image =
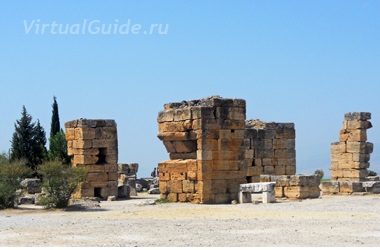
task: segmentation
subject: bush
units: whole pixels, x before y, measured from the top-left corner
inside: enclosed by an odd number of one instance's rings
[[[20,188],[20,183],[22,179],[31,173],[30,169],[26,165],[26,163],[21,161],[17,161],[10,163],[6,161],[2,161],[0,164],[0,209],[9,208],[13,208],[17,197],[16,190]]]
[[[319,175],[320,177],[320,179],[322,179],[324,175],[324,171],[322,169],[318,169],[314,171],[315,176],[316,175]]]
[[[42,186],[48,194],[46,196],[42,196],[39,203],[47,208],[63,208],[67,207],[71,196],[78,188],[80,183],[84,181],[86,177],[86,171],[82,168],[73,168],[58,161],[51,161],[46,163],[39,166],[38,173],[43,176],[43,181]]]
[[[377,172],[370,170],[368,170],[368,176],[376,176],[379,174]]]

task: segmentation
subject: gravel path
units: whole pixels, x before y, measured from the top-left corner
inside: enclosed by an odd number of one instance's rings
[[[155,195],[133,197],[133,199],[112,202],[102,201],[99,207],[91,207],[83,208],[72,207],[70,211],[56,210],[42,210],[35,206],[22,206],[18,209],[0,210],[0,246],[76,246],[80,247],[99,246],[124,246],[129,247],[138,246],[150,247],[157,246],[164,247],[171,246],[182,247],[191,246],[196,247],[211,246],[215,247],[236,246],[253,247],[282,246],[286,247],[295,246],[323,247],[348,246],[357,246],[361,247],[380,246],[380,195],[362,196],[325,196],[321,199],[298,201],[283,201],[273,204],[202,205],[177,203],[138,206],[143,200],[159,198]]]

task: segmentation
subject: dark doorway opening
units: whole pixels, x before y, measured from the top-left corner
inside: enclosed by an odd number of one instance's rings
[[[94,188],[94,197],[102,198],[101,195],[101,188]]]

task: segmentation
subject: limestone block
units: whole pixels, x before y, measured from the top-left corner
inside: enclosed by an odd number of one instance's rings
[[[219,194],[215,194],[214,202],[213,203],[217,204],[221,204],[230,203],[231,199],[230,201],[230,194],[226,193],[217,193]]]
[[[354,129],[368,129],[372,127],[372,126],[371,122],[367,121],[355,120],[345,121],[347,120],[343,121],[343,129],[353,130]]]
[[[118,174],[116,173],[107,173],[108,175],[108,181],[114,181],[118,180]]]
[[[186,108],[185,108],[173,110],[173,115],[174,121],[180,121],[191,120],[192,118],[192,114],[191,109],[192,108],[188,107]]]
[[[275,136],[276,139],[282,139],[280,138],[289,139],[295,139],[295,129],[291,128],[285,128],[281,129],[276,129]]]
[[[274,150],[274,157],[279,158],[294,158],[296,157],[296,153],[295,149],[276,149],[278,150]]]
[[[84,166],[80,166],[83,168],[89,173],[103,173],[108,171],[105,171],[105,165],[86,165]]]
[[[321,183],[322,189],[323,194],[335,194],[339,193],[339,182],[335,181],[331,181],[329,182],[323,182]]]
[[[245,120],[218,120],[218,124],[222,127],[219,128],[224,129],[237,129],[244,130],[245,128]]]
[[[159,175],[159,179],[163,181],[169,181],[170,179],[170,173],[166,172],[160,172]]]
[[[351,153],[338,153],[334,154],[331,154],[331,161],[336,162],[351,162],[353,159],[353,154]]]
[[[296,186],[293,186],[289,187],[284,187],[284,194],[287,198],[292,199],[299,199],[314,198],[318,198],[320,195],[320,190],[318,186],[312,187],[304,187]]]
[[[264,166],[263,169],[263,173],[266,174],[272,175],[275,174],[275,170],[274,166]]]
[[[228,180],[241,178],[245,176],[245,172],[241,171],[213,171],[212,176],[212,180]]]
[[[284,197],[284,187],[274,187],[274,193],[275,197],[280,198]]]
[[[92,141],[92,147],[95,148],[115,148],[119,145],[117,145],[117,140],[115,139],[95,139],[93,140]]]
[[[255,149],[255,157],[260,158],[273,158],[275,153],[275,150],[271,149]]]
[[[271,139],[263,139],[259,140],[254,140],[253,143],[253,148],[256,149],[273,149],[273,140]]]
[[[157,137],[161,140],[170,141],[187,140],[189,140],[189,133],[187,132],[159,132]]]
[[[378,194],[380,193],[380,181],[365,181],[367,182],[362,182],[362,185],[365,190],[365,192],[369,192],[373,193]]]
[[[191,124],[191,128],[194,130],[218,130],[220,126],[219,125],[215,119],[195,119],[197,120],[193,120]]]
[[[344,181],[339,183],[339,192],[342,193],[348,193],[359,192],[363,192],[365,191],[361,182],[356,182]]]
[[[79,165],[86,164],[96,164],[97,160],[98,162],[98,158],[97,156],[89,155],[74,155],[73,164],[74,165],[81,164]]]
[[[352,142],[365,142],[367,139],[367,134],[366,129],[357,129],[355,130],[341,130],[340,135],[340,142],[347,142],[345,141]]]
[[[189,153],[170,153],[169,156],[171,160],[182,159],[197,159],[197,154],[196,152],[193,152]]]
[[[165,111],[160,111],[158,114],[157,122],[159,123],[166,122],[170,122],[174,121],[174,111],[172,110],[163,110]]]
[[[213,152],[217,152],[216,151],[204,150],[197,150],[197,159],[200,160],[213,160]]]
[[[66,122],[64,125],[66,129],[69,128],[73,128],[77,127],[77,120],[73,120],[73,121]]]
[[[216,117],[214,115],[214,108],[212,107],[203,107],[197,106],[199,107],[192,107],[192,118],[195,119],[216,119]]]
[[[245,159],[253,159],[254,157],[254,150],[252,149],[247,149],[249,150],[245,150]]]
[[[295,147],[295,140],[291,139],[274,139],[273,142],[273,149],[294,149]]]
[[[285,175],[286,173],[286,167],[284,166],[280,166],[278,165],[274,167],[274,174],[277,175]]]
[[[334,142],[336,143],[331,143],[331,154],[335,154],[346,153],[346,143],[342,142]]]
[[[268,203],[272,203],[276,202],[276,201],[275,197],[274,192],[263,192],[262,196],[262,200],[264,204]]]
[[[197,149],[197,142],[195,141],[173,141],[173,145],[175,149],[175,152],[180,153],[188,153],[195,152]]]
[[[339,167],[337,168],[333,168],[333,165],[331,169],[333,170],[342,169],[362,169],[369,168],[369,163],[361,162],[356,162],[350,161],[352,162],[343,163],[339,163]]]
[[[182,187],[182,181],[180,180],[171,180],[167,182],[167,187],[169,192],[172,193],[181,193],[183,192]]]
[[[73,143],[73,148],[76,149],[88,149],[92,147],[92,140],[74,140]]]
[[[185,132],[188,130],[192,128],[192,123],[189,121],[178,121],[174,122],[163,122],[158,124],[159,126],[159,132]]]
[[[178,194],[176,193],[170,193],[167,195],[167,199],[172,202],[177,202],[178,200]]]
[[[345,114],[344,119],[348,121],[356,120],[360,120],[364,121],[372,119],[371,118],[371,113],[367,112],[350,112]]]
[[[96,128],[96,132],[99,130],[102,132],[100,133],[96,133],[96,138],[97,139],[117,139],[117,128],[115,127],[105,127],[101,128]],[[99,135],[100,134],[100,137],[98,137]]]
[[[186,180],[187,174],[187,172],[173,172],[173,170],[170,174],[170,180]]]
[[[75,140],[80,140],[95,139],[95,130],[94,128],[86,127],[78,127],[80,128],[75,128]]]
[[[178,201],[181,202],[186,202],[187,200],[187,194],[185,193],[182,193],[178,194]]]
[[[114,164],[116,165],[118,161],[118,156],[117,154],[113,155],[108,155],[107,153],[106,158],[106,163],[109,164]]]
[[[354,178],[364,178],[368,176],[368,172],[367,169],[343,169],[339,170],[331,170],[331,176],[333,177],[337,177]]]
[[[261,158],[254,158],[254,166],[262,166],[263,165],[262,160]]]
[[[294,166],[290,165],[285,167],[286,175],[294,175],[296,172],[296,167],[297,166],[293,165]]]
[[[95,156],[99,154],[99,149],[95,148],[83,149],[79,149],[75,148],[73,149],[72,150],[73,154],[78,155],[93,155]]]
[[[160,179],[159,185],[159,189],[161,194],[166,194],[168,193],[167,182],[165,181],[161,181]]]
[[[256,166],[252,167],[248,167],[247,169],[246,176],[258,176],[264,173],[263,167],[259,166]]]
[[[353,153],[352,156],[352,161],[357,162],[362,162],[364,163],[369,162],[370,158],[370,154],[369,154]]]
[[[75,140],[75,128],[66,128],[66,132],[65,136],[67,141],[74,140]]]
[[[346,143],[347,147],[347,152],[352,153],[366,153],[366,142],[351,142],[351,141]]]
[[[88,173],[86,179],[87,181],[92,182],[103,182],[108,181],[108,174],[106,173]]]
[[[197,141],[197,149],[202,150],[210,151],[214,151],[218,150],[218,140],[214,139],[200,139],[198,140]]]
[[[194,193],[195,191],[195,186],[193,181],[185,180],[183,182],[182,180],[183,188],[183,192],[188,193]]]
[[[257,139],[257,137],[258,131],[255,129],[247,129],[249,128],[245,129],[244,134],[244,138],[249,139]]]
[[[365,153],[368,154],[373,153],[374,145],[373,143],[367,142],[366,141],[365,149]]]
[[[257,139],[274,139],[276,135],[276,130],[272,129],[258,129],[257,132]]]

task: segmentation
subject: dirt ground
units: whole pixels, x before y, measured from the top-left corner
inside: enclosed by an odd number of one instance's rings
[[[157,199],[157,195],[146,195],[136,196],[129,200],[113,201],[103,201],[97,206],[73,206],[67,210],[44,210],[37,206],[31,205],[23,205],[16,209],[0,210],[0,246],[34,247],[53,246],[73,246],[82,247],[99,246],[152,247],[156,246],[165,247],[173,246],[178,247],[224,247],[231,246],[252,247],[256,246],[265,247],[281,246],[285,247],[296,246],[321,247],[351,246],[360,247],[380,247],[380,195],[352,196],[324,196],[320,199],[297,201],[280,200],[273,204],[202,205],[178,203],[169,203],[153,205],[140,205],[143,201]]]

